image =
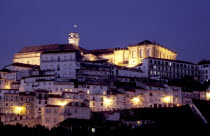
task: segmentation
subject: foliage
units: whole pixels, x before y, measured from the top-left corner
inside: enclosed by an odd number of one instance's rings
[[[179,127],[179,125],[171,127],[171,126],[167,124],[161,125],[151,124],[143,125],[139,127],[133,128],[124,125],[116,127],[116,128],[107,130],[109,129],[105,128],[93,133],[81,130],[78,129],[77,131],[73,132],[63,127],[59,127],[53,128],[50,130],[46,128],[43,126],[38,125],[34,127],[31,128],[26,126],[21,126],[20,124],[14,125],[6,125],[0,124],[0,126],[1,134],[9,136],[16,136],[14,135],[20,136],[18,135],[25,136],[118,136],[139,135],[145,135],[150,136],[159,135],[163,136],[167,135],[174,136],[189,135],[193,135],[197,134],[202,135],[206,134],[209,132],[210,126],[192,127],[187,127],[189,126],[183,127]]]
[[[198,65],[206,64],[210,64],[210,60],[203,60],[199,62],[198,61]]]
[[[207,89],[210,84],[209,82],[207,82],[203,83],[203,84],[196,80],[192,77],[191,76],[187,76],[181,79],[173,79],[168,83],[171,84],[177,85],[183,88],[181,89],[184,91],[190,92],[195,91],[203,91]]]

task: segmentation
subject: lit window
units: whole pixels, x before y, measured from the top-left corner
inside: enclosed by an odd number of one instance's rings
[[[141,58],[145,56],[144,55],[143,53],[144,53],[142,48],[140,51],[140,56]]]
[[[152,56],[151,53],[151,49],[147,49],[147,57],[151,57]]]
[[[135,58],[136,56],[136,51],[134,49],[132,52],[132,58]]]

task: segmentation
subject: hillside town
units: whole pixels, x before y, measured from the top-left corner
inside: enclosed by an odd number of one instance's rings
[[[49,128],[52,128],[58,124],[68,119],[83,119],[90,120],[94,113],[108,113],[106,119],[115,121],[120,119],[119,111],[133,109],[153,108],[178,107],[190,104],[201,117],[201,115],[193,103],[193,99],[202,100],[210,100],[210,89],[207,84],[210,78],[210,63],[197,63],[197,64],[176,59],[178,54],[174,51],[163,46],[158,43],[146,40],[134,45],[130,45],[125,48],[115,48],[88,50],[80,47],[79,43],[80,39],[78,33],[74,32],[69,34],[68,44],[58,44],[31,46],[25,47],[17,53],[15,53],[11,64],[4,66],[0,71],[0,121],[6,124],[14,124],[18,123],[30,126],[39,124]],[[186,86],[182,80],[185,79],[190,82],[200,84],[200,88]],[[141,125],[145,121],[140,121],[136,123]]]

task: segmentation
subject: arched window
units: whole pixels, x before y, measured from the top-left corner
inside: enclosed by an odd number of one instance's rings
[[[140,56],[141,58],[144,57],[144,53],[143,49],[140,49]]]
[[[152,56],[151,51],[151,49],[147,49],[147,57],[151,57]]]
[[[65,63],[64,65],[64,69],[68,68],[67,67]]]
[[[132,58],[135,58],[136,56],[136,51],[134,49],[132,52]]]

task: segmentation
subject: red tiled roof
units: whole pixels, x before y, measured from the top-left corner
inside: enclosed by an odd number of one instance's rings
[[[49,44],[51,45],[46,45],[32,46],[24,47],[19,53],[33,52],[37,52],[52,51],[58,51],[67,50],[87,52],[87,50],[81,47],[76,46],[71,44]]]
[[[47,105],[44,107],[62,107],[59,105]]]
[[[149,83],[144,83],[148,86],[157,87],[163,88],[166,88],[163,84],[151,83],[147,82]]]
[[[29,68],[39,68],[39,66],[35,65],[27,64],[19,63],[15,62],[17,63],[13,63],[9,65],[5,66],[6,67],[11,65],[12,66],[24,67]]]
[[[148,45],[153,45],[162,47],[171,51],[175,53],[177,53],[165,47],[160,45],[155,42],[152,42],[148,40],[145,40],[143,41],[133,45],[129,45],[129,47],[135,46]]]
[[[12,72],[8,69],[1,69],[0,72]]]
[[[144,58],[147,59],[152,59],[159,60],[168,61],[182,63],[191,64],[195,64],[194,65],[196,64],[190,62],[178,60],[165,59],[161,58],[147,57],[149,58]]]
[[[56,98],[62,98],[62,96],[53,94],[51,94],[47,97]]]
[[[95,55],[103,54],[112,53],[113,53],[116,48],[109,48],[107,49],[100,49],[90,50],[89,52]]]
[[[34,90],[34,92],[39,92],[48,93],[48,91],[46,90]]]

